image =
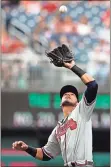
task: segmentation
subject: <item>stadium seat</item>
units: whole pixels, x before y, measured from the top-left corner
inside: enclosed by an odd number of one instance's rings
[[[11,162],[9,165],[9,167],[37,167],[37,164],[33,162]]]

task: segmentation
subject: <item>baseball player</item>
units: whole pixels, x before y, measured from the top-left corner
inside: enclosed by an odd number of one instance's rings
[[[14,149],[26,151],[28,153],[32,156],[38,159],[45,161],[49,160],[56,157],[58,155],[62,154],[62,157],[64,161],[64,166],[71,167],[94,167],[92,152],[92,128],[91,117],[93,110],[95,106],[96,98],[98,87],[98,85],[93,77],[89,75],[76,65],[72,55],[72,53],[67,46],[63,44],[60,48],[60,46],[47,54],[47,55],[55,66],[68,68],[71,71],[77,75],[86,86],[86,89],[83,95],[81,100],[79,101],[78,97],[78,93],[77,89],[73,86],[71,85],[67,85],[63,87],[60,91],[61,104],[60,105],[62,109],[64,117],[63,121],[59,121],[57,125],[52,132],[48,139],[47,143],[44,147],[40,148],[34,148],[28,145],[22,141],[17,141],[12,144],[12,148]]]

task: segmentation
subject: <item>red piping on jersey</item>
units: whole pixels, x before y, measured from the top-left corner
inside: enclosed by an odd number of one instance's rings
[[[66,132],[65,134],[65,151],[66,163],[68,164],[66,151]]]
[[[89,106],[95,102],[95,98],[91,103],[88,103],[85,96],[84,95],[84,100],[86,105]]]
[[[52,159],[54,157],[43,148],[45,147],[42,147],[42,151],[50,158]]]

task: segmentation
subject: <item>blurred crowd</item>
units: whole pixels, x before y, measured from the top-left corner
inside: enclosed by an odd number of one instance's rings
[[[100,85],[106,85],[109,79],[110,50],[110,1],[91,1],[18,1],[20,0],[12,1],[3,0],[2,3],[2,24],[1,28],[2,36],[2,62],[1,66],[2,74],[2,88],[7,88],[14,87],[14,85],[19,88],[28,88],[27,81],[35,81],[35,86],[38,81],[40,77],[41,81],[44,78],[45,72],[43,72],[42,64],[45,57],[45,50],[51,50],[60,44],[64,43],[71,47],[72,51],[73,51],[76,62],[80,64],[80,66],[85,65],[85,70],[97,79]],[[59,7],[63,4],[68,7],[68,12],[63,14],[58,11]],[[45,61],[45,65],[47,64]]]

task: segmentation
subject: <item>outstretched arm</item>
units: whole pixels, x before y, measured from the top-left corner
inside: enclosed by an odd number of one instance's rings
[[[18,150],[24,151],[27,152],[27,153],[35,158],[39,159],[40,160],[46,160],[47,159],[48,161],[48,157],[43,153],[42,148],[35,148],[28,145],[24,142],[22,141],[16,141],[12,144],[12,148]]]
[[[74,61],[73,60],[69,63],[64,63],[64,66],[69,69],[73,71],[75,74],[79,76],[82,81],[87,87],[86,91],[85,92],[85,101],[87,105],[88,105],[94,101],[96,97],[98,88],[98,85],[94,78],[88,74],[80,68],[77,66],[76,65]]]
[[[84,71],[80,68],[77,66],[76,65],[73,59],[70,63],[64,63],[64,66],[69,69],[73,71],[74,73],[80,77],[84,84],[88,84],[87,83],[95,80],[95,79]]]
[[[26,152],[35,158],[36,158],[43,161],[47,161],[55,157],[61,153],[60,147],[56,137],[56,128],[54,128],[54,129],[49,137],[47,144],[44,147],[40,148],[35,148],[27,145],[27,144],[22,141],[17,141],[12,144],[12,148],[17,150],[21,150]]]
[[[65,67],[70,69],[71,70],[77,75],[79,76],[82,81],[87,87],[87,89],[86,89],[80,102],[80,113],[84,118],[84,115],[87,121],[91,118],[91,115],[95,106],[95,102],[97,94],[98,86],[98,85],[93,77],[88,74],[78,67],[76,66],[74,61],[70,62],[72,63],[64,63],[64,65]]]

